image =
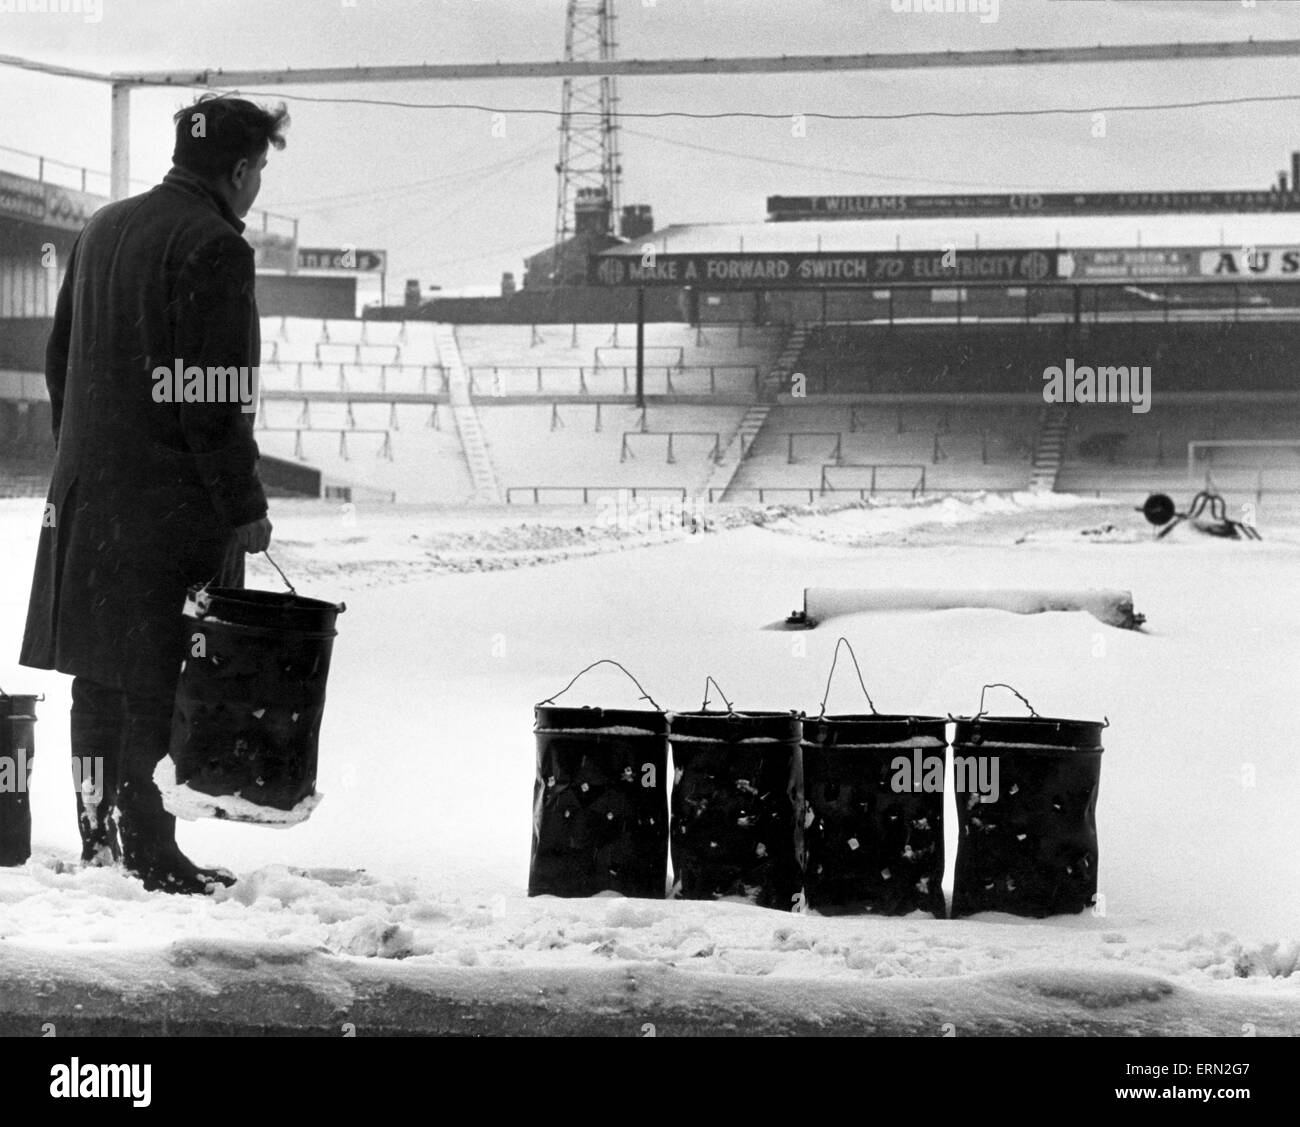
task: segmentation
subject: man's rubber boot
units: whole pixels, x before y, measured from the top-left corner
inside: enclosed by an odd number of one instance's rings
[[[150,702],[150,708],[128,714],[123,751],[122,779],[119,791],[120,826],[125,867],[143,881],[146,890],[183,894],[209,894],[219,886],[228,886],[235,881],[234,875],[223,869],[201,869],[182,854],[175,842],[175,817],[166,811],[153,777],[154,769],[168,751],[171,714],[169,701],[164,712],[162,702]]]
[[[120,863],[121,853],[117,824],[116,807],[124,714],[122,694],[76,678],[74,682],[73,706],[70,727],[73,777],[80,835],[82,843],[81,860],[84,865],[106,867]]]
[[[115,809],[112,798],[106,798],[97,804],[85,805],[79,793],[77,799],[79,826],[81,830],[82,843],[81,862],[87,867],[111,867],[120,863],[122,855]]]
[[[133,801],[122,813],[122,841],[125,867],[140,879],[148,891],[161,891],[179,894],[210,894],[219,886],[229,886],[235,883],[235,876],[227,870],[199,868],[182,853],[174,841],[175,818],[161,810],[154,818],[141,819],[139,805]]]

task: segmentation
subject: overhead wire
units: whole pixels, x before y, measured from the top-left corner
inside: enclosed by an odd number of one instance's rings
[[[647,120],[673,118],[696,120],[723,120],[744,119],[789,121],[792,117],[833,121],[898,121],[928,118],[951,119],[1018,117],[1133,112],[1158,112],[1300,101],[1300,93],[1271,95],[1260,94],[1154,103],[1120,103],[1075,107],[1068,106],[978,110],[913,110],[894,113],[834,113],[802,109],[774,112],[738,110],[708,112],[680,110],[664,111],[619,111],[618,118]],[[600,110],[559,110],[541,107],[504,107],[475,103],[411,102],[393,99],[317,96],[231,88],[223,91],[245,97],[274,98],[326,104],[359,105],[442,111],[470,111],[505,115],[558,117],[571,116],[602,116]],[[197,88],[222,89],[191,84]]]

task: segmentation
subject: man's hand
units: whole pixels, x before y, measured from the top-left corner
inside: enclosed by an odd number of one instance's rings
[[[235,529],[235,536],[246,553],[255,554],[265,551],[268,547],[271,539],[272,525],[268,518],[264,517]]]

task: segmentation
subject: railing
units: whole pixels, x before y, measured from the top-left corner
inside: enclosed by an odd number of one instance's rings
[[[111,190],[111,175],[106,171],[93,169],[8,146],[0,145],[0,154],[5,154],[2,163],[9,165],[7,170],[19,175],[28,175],[12,167],[14,162],[7,159],[11,155],[35,162],[34,177],[37,181],[67,187],[75,186],[49,176],[48,172],[55,168],[68,169],[79,174],[79,182],[76,186],[81,192],[107,197]],[[263,232],[269,232],[272,220],[291,225],[293,239],[298,237],[298,219],[292,217],[257,209],[249,214],[260,218],[257,222]],[[132,179],[131,184],[138,187],[153,186],[144,181]],[[98,187],[90,187],[90,177],[96,177]]]
[[[449,394],[449,378],[445,369],[439,365],[406,365],[402,364],[352,365],[331,362],[322,364],[307,361],[289,362],[272,361],[271,366],[282,369],[292,369],[294,373],[294,389],[303,389],[303,370],[307,368],[322,373],[338,367],[338,391],[358,394],[389,394],[387,390],[390,371],[397,374],[420,372],[420,394]],[[350,387],[346,370],[349,366],[379,370],[379,392],[364,392]],[[436,373],[437,391],[429,392],[430,373]]]
[[[803,487],[759,487],[737,488],[729,487],[710,487],[707,491],[708,502],[712,503],[723,498],[727,494],[756,494],[759,503],[764,503],[766,494],[791,494],[806,495],[810,504],[820,495],[816,489]]]
[[[431,411],[426,428],[442,430],[438,409],[441,402],[428,396],[416,395],[405,396],[400,393],[381,394],[324,392],[320,393],[300,392],[288,390],[274,391],[265,389],[260,392],[257,430],[294,429],[273,427],[265,423],[265,416],[261,409],[261,402],[269,401],[302,403],[297,428],[309,430],[336,430],[341,428],[328,425],[321,428],[312,427],[310,416],[310,405],[344,403],[346,407],[347,430],[357,430],[353,410],[354,403],[386,403],[390,408],[387,430],[401,430],[396,407],[403,405],[431,405]]]
[[[587,378],[620,373],[622,394],[633,394],[635,382],[635,366],[606,367],[580,366],[482,365],[467,368],[472,395],[488,398],[510,395],[504,381],[512,376],[526,376],[535,387],[535,394],[553,393],[559,389],[547,386],[548,376],[552,383],[561,379],[571,384],[576,377],[579,395],[601,394],[590,390]],[[643,368],[644,379],[661,374],[664,381],[665,395],[686,394],[678,385],[694,376],[708,375],[708,395],[717,395],[718,376],[736,372],[747,377],[757,395],[761,387],[760,369],[757,365],[705,365],[682,367],[656,365]]]
[[[865,424],[865,418],[868,412],[878,417],[885,409],[879,406],[857,405],[850,404],[849,433],[866,433],[869,429]],[[944,405],[942,417],[935,422],[935,433],[949,433],[951,429],[951,407]],[[896,409],[896,424],[895,433],[899,435],[907,433],[909,429],[905,421],[905,404],[897,404]]]
[[[529,347],[547,344],[547,338],[540,332],[541,327],[554,328],[570,323],[570,348],[579,348],[579,324],[588,327],[608,324],[613,325],[605,345],[614,347],[633,348],[635,343],[621,344],[620,339],[620,328],[636,329],[633,323],[607,322],[561,322],[532,322],[529,326]],[[735,346],[744,347],[747,330],[750,335],[761,334],[765,330],[771,332],[772,326],[765,324],[757,324],[752,320],[710,320],[704,319],[694,324],[697,348],[713,342],[708,338],[716,335],[715,330],[735,330]],[[687,327],[687,323],[680,322],[667,322]],[[658,324],[664,322],[647,322],[647,324]]]
[[[532,496],[532,504],[540,503],[540,494],[545,493],[554,493],[581,494],[583,504],[588,504],[590,495],[603,495],[626,493],[634,500],[640,494],[660,495],[665,494],[686,501],[689,491],[683,487],[661,486],[594,486],[528,485],[507,487],[505,491],[507,505],[513,503],[513,495],[519,493]]]
[[[842,458],[842,432],[787,432],[787,464],[796,464],[794,449],[796,437],[807,438],[832,438],[836,441],[832,454],[837,465]]]
[[[857,312],[831,317],[824,305],[821,316],[768,316],[770,325],[802,320],[818,328],[851,325],[886,326],[916,324],[938,325],[1143,323],[1192,321],[1205,322],[1295,320],[1298,312],[1295,295],[1282,286],[1263,296],[1260,291],[1272,285],[1244,279],[1206,284],[1194,282],[1140,283],[1150,296],[1145,300],[1136,298],[1124,284],[1096,283],[1073,286],[1054,285],[1025,287],[1024,298],[988,301],[993,291],[984,291],[985,300],[973,309],[970,302],[936,304],[928,299],[914,300],[927,287],[898,287],[887,300],[858,299]],[[829,296],[860,291],[822,291]],[[1080,297],[1075,309],[1075,293]]]
[[[828,471],[832,469],[853,469],[870,471],[870,484],[866,487],[855,487],[848,489],[863,495],[871,495],[877,492],[908,492],[914,497],[924,494],[926,490],[926,468],[925,464],[865,463],[850,463],[839,462],[823,464],[821,470],[820,493],[846,491],[831,484],[828,477]],[[918,472],[918,479],[912,486],[878,487],[878,474],[879,470],[909,470]]]
[[[673,439],[687,436],[710,437],[713,441],[708,457],[716,463],[722,460],[720,432],[693,430],[650,431],[642,430],[623,432],[619,463],[625,462],[630,457],[634,457],[628,441],[630,437],[644,437],[649,436],[668,437],[666,464],[676,464],[676,458]]]
[[[550,426],[551,431],[567,427],[560,413],[560,402],[553,402],[551,415]],[[603,428],[602,410],[606,403],[597,399],[593,404],[595,408],[593,432],[598,433],[602,432]],[[641,415],[640,424],[640,431],[645,432],[647,428],[646,408],[642,407],[640,411]],[[617,403],[612,406],[623,406]],[[582,404],[579,406],[588,406],[588,404]]]
[[[936,430],[933,436],[931,461],[933,465],[948,460],[955,456],[943,445],[942,434],[948,434],[953,443],[963,438],[978,436],[980,444],[980,463],[986,466],[989,462],[989,429],[982,427],[977,431],[967,431],[953,432]],[[1033,451],[1030,447],[1018,453],[1016,460],[1032,459]]]
[[[682,346],[661,345],[661,346],[644,345],[642,350],[644,354],[655,353],[668,353],[676,356],[676,362],[670,366],[681,370],[685,363],[684,350]],[[606,366],[601,363],[601,353],[615,351],[624,353],[635,350],[635,345],[614,345],[597,346],[594,351],[595,369],[604,370]]]
[[[260,428],[264,432],[283,433],[291,433],[295,434],[294,456],[302,460],[306,459],[302,444],[302,436],[304,432],[310,434],[338,434],[339,440],[338,456],[345,460],[350,460],[347,442],[347,435],[379,434],[383,436],[383,441],[376,456],[393,462],[391,431],[377,428],[287,426],[268,426]]]
[[[630,404],[614,401],[596,400],[590,403],[571,403],[567,406],[594,406],[595,410],[593,432],[600,433],[603,429],[602,409],[606,406],[612,406],[626,409]],[[551,404],[552,408],[550,422],[551,431],[562,429],[567,426],[559,410],[561,404],[557,401]],[[644,406],[637,408],[640,416],[639,424],[639,433],[648,433],[648,407]]]
[[[21,171],[13,166],[18,162],[7,160],[11,156],[21,157],[26,161],[35,161],[34,180],[69,187],[75,186],[52,178],[47,175],[48,170],[55,168],[67,169],[79,173],[79,190],[87,193],[107,196],[109,191],[109,177],[108,173],[7,146],[0,145],[0,151],[5,157],[3,163],[8,166],[7,170],[19,175],[27,175],[27,171]],[[92,175],[100,181],[95,187],[90,186],[89,179]],[[30,164],[24,167],[31,168]]]
[[[350,363],[354,366],[376,366],[374,362],[363,361],[361,349],[381,349],[392,350],[392,361],[380,361],[377,366],[401,366],[402,345],[387,343],[371,343],[355,341],[331,341],[327,339],[315,342],[317,362],[332,364],[340,361],[333,359],[325,361],[321,360],[321,349],[352,349],[353,360],[341,363]]]
[[[340,403],[400,405],[437,405],[448,401],[448,394],[433,392],[427,393],[386,391],[324,390],[289,388],[271,388],[261,387],[258,392],[262,400],[302,402],[308,401],[320,404],[336,404]]]

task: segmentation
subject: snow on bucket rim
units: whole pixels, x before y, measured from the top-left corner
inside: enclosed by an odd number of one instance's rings
[[[950,718],[928,715],[901,713],[854,713],[813,716],[806,716],[803,721],[803,742],[811,746],[828,748],[847,747],[947,746],[946,729]],[[910,733],[900,739],[882,739],[886,733],[895,734],[905,730]]]
[[[627,726],[613,725],[612,726],[572,728],[535,728],[534,733],[539,734],[593,735],[609,736],[613,735],[624,736],[653,736],[661,739],[666,735],[666,731],[657,731],[653,729]]]
[[[919,735],[910,738],[896,741],[856,742],[838,742],[831,744],[804,737],[803,742],[805,746],[824,751],[870,749],[909,748],[947,748],[947,740],[934,736]]]
[[[667,732],[667,718],[665,713],[659,710],[627,708],[611,708],[596,706],[563,706],[551,704],[534,705],[534,731],[539,734],[548,733],[620,735],[651,735],[662,737]]]
[[[1057,730],[1065,726],[1084,727],[1093,727],[1102,730],[1110,726],[1107,718],[1100,721],[1083,719],[1049,716],[1038,714],[1022,716],[997,716],[986,714],[978,714],[973,716],[951,716],[948,720],[966,728],[974,726],[1000,728],[1008,728],[1014,726],[1023,726]]]
[[[337,635],[336,622],[338,616],[346,611],[346,604],[313,599],[293,592],[272,592],[249,588],[192,587],[188,591],[183,610],[184,616],[204,625],[217,624],[247,631],[267,631],[332,637]]]
[[[156,767],[153,778],[162,796],[164,808],[176,817],[189,821],[194,821],[207,818],[268,826],[274,828],[285,828],[307,820],[324,797],[319,791],[302,798],[290,811],[260,805],[243,798],[239,794],[219,796],[207,795],[176,781],[175,765],[170,756],[165,756]]]
[[[978,743],[954,742],[954,747],[965,753],[972,750],[975,754],[984,754],[987,749],[1013,749],[1040,752],[1058,752],[1068,754],[1101,754],[1105,749],[1100,745],[1049,744],[1030,742],[1019,742],[987,740]]]
[[[697,742],[706,744],[729,745],[766,743],[777,744],[797,744],[802,730],[800,714],[795,710],[779,711],[729,711],[704,709],[693,711],[669,711],[668,716],[669,740],[673,743]]]
[[[287,608],[321,610],[342,614],[346,609],[346,604],[304,596],[295,591],[268,591],[257,588],[240,587],[236,588],[207,586],[199,586],[188,589],[187,600],[197,602],[202,595],[205,603],[229,602],[266,609],[280,610]]]
[[[955,724],[953,747],[974,748],[994,747],[1051,750],[1103,751],[1102,732],[1109,727],[1108,719],[1101,721],[1070,719],[1037,715],[1020,717],[953,717]]]

